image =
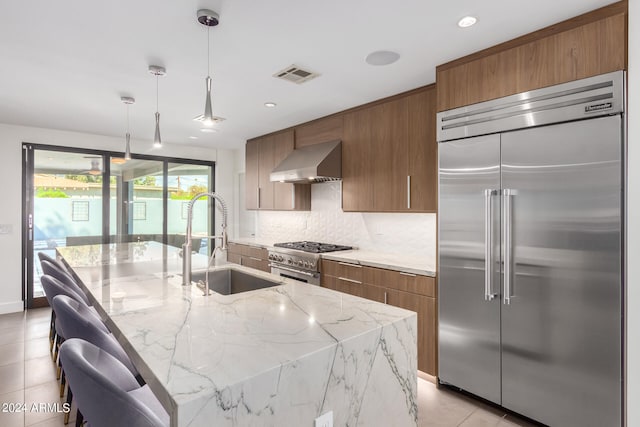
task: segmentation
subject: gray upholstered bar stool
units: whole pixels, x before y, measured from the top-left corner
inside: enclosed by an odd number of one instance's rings
[[[169,426],[169,416],[147,385],[140,386],[133,375],[121,362],[106,351],[86,341],[79,339],[68,339],[61,345],[60,356],[67,372],[68,380],[75,393],[77,406],[82,415],[92,427],[134,426],[141,427],[158,427]]]
[[[53,298],[53,308],[57,314],[56,320],[57,328],[62,331],[65,340],[73,338],[80,338],[97,346],[115,357],[127,368],[140,384],[144,382],[131,361],[121,346],[112,334],[105,329],[101,321],[93,316],[87,307],[83,304],[66,295],[58,295]],[[62,370],[60,396],[64,396],[64,387],[66,371],[66,367],[60,359]],[[73,395],[71,387],[67,388],[67,403],[71,404]],[[65,424],[68,422],[69,414],[67,413],[64,418]]]

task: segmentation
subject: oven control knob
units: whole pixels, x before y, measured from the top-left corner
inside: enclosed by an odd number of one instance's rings
[[[275,256],[273,254],[269,254],[268,257],[269,260],[274,260]]]
[[[290,264],[292,264],[292,260],[291,259],[287,259],[287,263]]]
[[[302,267],[303,266],[303,262],[304,261],[300,260],[297,262],[298,266]]]
[[[310,268],[310,263],[307,261],[304,262],[304,267],[306,268]]]
[[[283,256],[278,256],[277,259],[278,261],[282,262],[284,260]]]

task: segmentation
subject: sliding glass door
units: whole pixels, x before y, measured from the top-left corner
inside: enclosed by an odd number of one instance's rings
[[[47,305],[40,282],[42,272],[37,253],[42,252],[54,257],[56,247],[76,245],[140,241],[153,241],[176,246],[183,244],[186,227],[186,203],[196,192],[213,191],[213,163],[137,155],[126,163],[116,153],[29,144],[23,146],[24,167],[23,178],[23,293],[28,308]],[[214,212],[209,201],[203,200],[195,204],[193,234],[209,235],[213,229]],[[207,254],[206,237],[194,240],[194,249]]]

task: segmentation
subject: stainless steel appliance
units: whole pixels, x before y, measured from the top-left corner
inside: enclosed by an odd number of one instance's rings
[[[301,281],[315,285],[320,285],[320,254],[334,251],[349,250],[353,247],[314,242],[302,241],[298,242],[276,243],[273,249],[269,250],[268,258],[270,262],[271,273]]]
[[[439,381],[464,390],[540,422],[554,426],[614,426],[622,423],[622,342],[624,155],[624,73],[616,72],[438,113],[439,169],[439,268],[438,279],[439,313]]]

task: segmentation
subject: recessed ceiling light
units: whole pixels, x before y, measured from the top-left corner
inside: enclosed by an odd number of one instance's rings
[[[476,18],[472,16],[466,16],[464,17],[458,21],[458,26],[461,28],[465,28],[469,27],[473,25],[477,22]]]
[[[218,131],[217,129],[213,128],[201,128],[200,131],[204,133],[214,133]]]
[[[277,104],[273,102],[265,102],[264,105],[265,107],[270,108],[276,107]]]
[[[196,136],[189,136],[189,139],[198,139],[198,137]]]
[[[397,52],[380,50],[382,51],[376,51],[371,53],[367,56],[365,60],[368,64],[376,66],[382,66],[391,64],[397,61],[401,57]]]

